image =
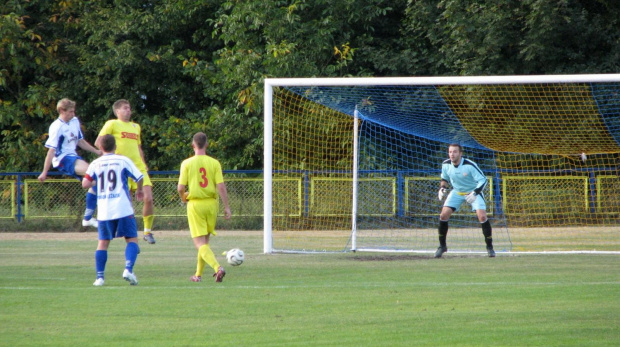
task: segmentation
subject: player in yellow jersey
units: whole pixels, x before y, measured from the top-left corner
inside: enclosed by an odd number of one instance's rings
[[[113,105],[113,111],[117,119],[107,121],[101,130],[95,142],[96,147],[100,147],[101,141],[103,136],[109,134],[115,137],[117,149],[115,153],[130,158],[144,176],[143,181],[143,204],[144,240],[151,244],[156,242],[152,233],[154,207],[153,202],[152,183],[147,172],[148,170],[141,145],[141,128],[139,124],[131,121],[131,107],[129,101],[123,99],[119,99]],[[129,187],[132,191],[136,191],[137,185],[133,180],[129,179]]]
[[[183,161],[180,168],[180,175],[178,185],[178,192],[183,203],[187,203],[187,217],[191,236],[198,252],[197,259],[197,267],[195,275],[189,279],[194,282],[200,282],[206,264],[213,268],[216,282],[222,282],[225,272],[218,262],[209,245],[210,235],[216,236],[215,227],[219,207],[218,195],[225,207],[224,216],[228,220],[231,215],[228,199],[226,186],[224,182],[221,166],[218,160],[206,155],[207,137],[204,133],[198,132],[193,137],[192,145],[195,155]],[[185,189],[189,187],[189,192]]]

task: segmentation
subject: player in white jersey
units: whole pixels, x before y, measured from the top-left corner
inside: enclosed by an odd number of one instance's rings
[[[440,221],[438,230],[440,245],[435,253],[435,257],[439,258],[448,250],[446,240],[448,229],[448,222],[451,214],[459,209],[463,202],[471,204],[472,208],[476,213],[482,229],[485,240],[487,252],[489,257],[495,257],[495,252],[492,243],[492,228],[486,214],[486,206],[483,195],[483,191],[488,183],[488,180],[476,163],[471,160],[462,157],[463,150],[461,145],[457,144],[449,144],[449,159],[445,160],[442,165],[441,181],[438,196],[440,201],[447,195],[446,201],[443,205],[440,215]],[[448,191],[448,184],[452,185],[452,190]]]
[[[57,104],[57,110],[60,116],[49,126],[48,137],[45,145],[48,149],[43,170],[37,179],[41,182],[45,182],[49,170],[51,166],[65,174],[80,179],[85,173],[88,167],[88,163],[75,152],[78,146],[81,148],[101,156],[101,151],[96,149],[85,140],[81,130],[80,122],[75,115],[75,102],[65,98],[60,100]],[[89,189],[86,196],[86,208],[82,224],[84,226],[90,226],[97,227],[97,220],[93,218],[96,207],[97,199],[93,190]]]
[[[129,158],[115,154],[116,144],[114,136],[110,135],[105,135],[101,138],[100,145],[104,155],[91,163],[82,181],[82,187],[87,188],[93,187],[96,191],[98,200],[97,206],[99,222],[98,231],[98,245],[95,254],[97,277],[93,285],[101,287],[104,283],[104,273],[107,260],[107,250],[112,239],[116,237],[124,237],[127,243],[125,253],[126,262],[123,278],[135,286],[139,282],[132,270],[139,253],[136,222],[127,178],[132,178],[137,184],[136,197],[139,201],[143,199],[143,174]]]

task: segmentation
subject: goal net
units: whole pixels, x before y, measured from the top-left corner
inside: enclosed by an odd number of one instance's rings
[[[494,247],[497,252],[521,251],[620,252],[620,184],[618,177],[620,150],[620,75],[508,76],[408,78],[351,78],[265,79],[265,129],[264,252],[388,251],[393,252],[433,252],[438,246],[437,230],[442,203],[437,198],[442,161],[447,159],[448,145],[456,142],[464,147],[464,156],[476,162],[489,180],[484,196],[493,230]],[[465,203],[451,218],[447,241],[451,252],[484,252],[485,244],[480,225],[470,207]]]

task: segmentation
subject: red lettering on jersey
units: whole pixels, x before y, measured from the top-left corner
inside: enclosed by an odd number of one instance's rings
[[[131,139],[138,140],[138,134],[125,132],[122,132],[121,134],[121,138],[126,138]]]
[[[200,187],[205,188],[208,186],[208,182],[207,173],[205,168],[201,167],[199,171],[200,171],[202,180],[203,181],[199,183]]]

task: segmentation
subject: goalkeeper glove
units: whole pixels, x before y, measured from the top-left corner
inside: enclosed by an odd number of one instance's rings
[[[476,192],[471,192],[471,193],[467,195],[465,199],[467,203],[471,204],[474,203],[477,197],[477,196]]]
[[[443,187],[442,186],[439,190],[438,194],[438,198],[441,202],[445,196],[448,192],[448,189]]]

